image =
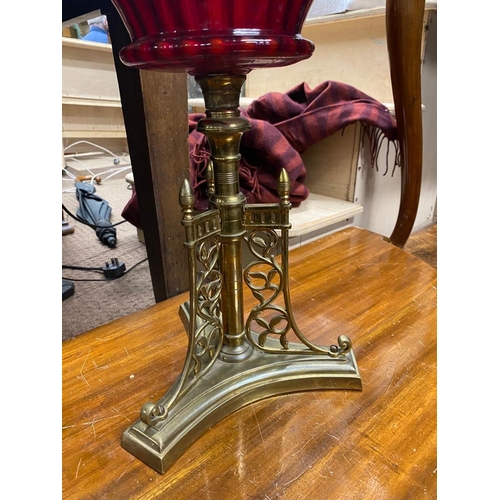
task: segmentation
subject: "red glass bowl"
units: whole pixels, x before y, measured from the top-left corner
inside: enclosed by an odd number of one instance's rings
[[[309,58],[314,50],[314,44],[299,34],[313,0],[112,0],[120,14],[133,42],[121,50],[120,57],[124,64],[142,69],[166,70],[171,72],[184,71],[196,75],[211,73],[245,74],[256,68],[285,66]]]

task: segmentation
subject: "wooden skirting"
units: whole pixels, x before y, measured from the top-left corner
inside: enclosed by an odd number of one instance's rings
[[[121,498],[222,499],[369,499],[436,498],[436,269],[410,254],[384,241],[381,236],[353,227],[291,251],[291,290],[296,320],[303,332],[319,344],[335,343],[339,333],[351,336],[363,384],[363,391],[320,391],[269,398],[239,410],[217,424],[190,447],[166,474],[160,475],[120,447],[121,432],[137,419],[142,404],[158,400],[174,382],[182,367],[187,338],[176,310],[188,297],[183,294],[63,342],[62,376],[63,380],[62,483],[64,499]],[[244,295],[246,308],[253,304],[251,294]]]

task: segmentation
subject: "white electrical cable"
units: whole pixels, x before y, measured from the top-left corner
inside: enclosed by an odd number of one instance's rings
[[[71,144],[64,148],[64,151],[74,146],[81,144],[87,144],[98,148],[108,153],[112,156],[116,158],[120,158],[118,156],[106,148],[97,144],[85,140],[81,140]]]
[[[84,157],[97,156],[101,157],[104,156],[105,152],[101,151],[90,151],[88,152],[65,153],[63,157],[70,159],[70,158],[79,157]]]
[[[119,174],[127,170],[131,169],[131,165],[127,165],[129,166],[123,166],[123,168],[115,169],[117,170],[107,177],[103,179],[102,178],[102,182],[108,180],[114,176]],[[101,175],[112,171],[110,170],[106,172],[103,172]]]
[[[65,168],[64,167],[63,172],[71,178],[69,179],[64,179],[62,180],[68,181],[72,181],[77,178],[76,177],[73,173],[69,171]]]
[[[77,153],[65,155],[65,158],[67,155],[67,160],[71,160],[75,161],[79,163],[92,175],[92,180],[89,182],[93,183],[96,176],[101,176],[109,172],[112,172],[112,175],[108,176],[104,181],[119,173],[127,169],[131,168],[130,163],[123,165],[114,169],[107,170],[107,171],[96,174],[89,169],[83,162],[76,157],[79,156],[87,156],[96,154],[100,153],[87,153]],[[73,143],[65,147],[64,151],[79,144],[87,144],[98,148],[107,153],[117,160],[122,158],[108,149],[104,147],[89,141],[84,140],[80,140]],[[123,152],[122,157],[127,157],[129,153]]]
[[[74,153],[65,155],[65,159],[69,161],[75,161],[82,165],[85,169],[92,177],[89,184],[94,184],[96,177],[110,173],[110,175],[102,179],[101,183],[127,170],[131,169],[131,164],[120,165],[120,167],[112,168],[98,174],[94,173],[85,163],[77,158],[79,156],[99,155],[99,152],[85,153]],[[81,140],[73,143],[65,147],[64,151],[80,144],[85,144],[96,147],[112,156],[115,159],[121,159],[121,157],[104,147],[89,141]],[[62,180],[69,180],[74,181],[77,177],[66,169],[62,169],[72,178]],[[74,188],[62,190],[62,193],[73,192],[77,189]],[[123,153],[122,157],[128,156],[128,153]]]
[[[108,180],[114,176],[119,174],[127,170],[131,169],[131,164],[127,165],[123,165],[119,167],[110,169],[106,171],[96,174],[92,172],[86,167],[88,171],[92,174],[92,179],[89,181],[85,181],[91,184],[95,184],[95,178],[98,176],[102,176],[106,174],[110,173],[110,175],[104,178],[102,178],[101,183]],[[62,179],[63,181],[74,182],[77,177],[72,173],[66,169],[62,169],[71,179]],[[62,190],[62,193],[68,193],[75,192],[77,188],[66,189]],[[79,161],[85,166],[83,162]]]

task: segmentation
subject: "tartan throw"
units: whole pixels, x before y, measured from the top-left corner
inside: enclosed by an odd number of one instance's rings
[[[282,168],[286,169],[292,185],[290,200],[295,207],[308,197],[309,191],[304,184],[307,171],[300,155],[314,144],[356,122],[360,122],[363,128],[362,141],[368,139],[372,166],[378,167],[378,156],[384,139],[393,144],[396,152],[393,171],[399,163],[399,153],[396,122],[385,106],[366,94],[347,84],[327,80],[312,89],[304,82],[285,93],[269,92],[253,102],[240,114],[248,119],[252,128],[243,134],[241,142],[240,179],[240,188],[249,203],[278,203],[277,182]],[[207,209],[205,170],[209,162],[210,154],[207,137],[196,131],[196,125],[205,114],[189,114],[189,141],[190,181],[195,193],[195,208],[201,210]],[[134,192],[130,201],[121,215],[139,228],[140,224]],[[389,168],[387,155],[385,169],[386,174]]]

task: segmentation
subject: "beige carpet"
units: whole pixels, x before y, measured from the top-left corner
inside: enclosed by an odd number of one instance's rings
[[[74,233],[62,235],[62,264],[83,267],[103,267],[113,256],[126,265],[127,273],[119,279],[107,281],[74,281],[76,293],[62,302],[62,339],[66,340],[93,328],[150,306],[155,303],[149,268],[147,261],[132,269],[134,265],[147,257],[145,245],[139,241],[136,228],[127,222],[116,227],[117,231],[117,246],[112,250],[99,241],[94,230],[64,214],[64,217],[74,229]],[[105,199],[112,208],[111,222],[115,223],[123,219],[120,214],[131,195],[130,185],[125,181],[124,174],[104,181],[100,185],[96,185],[96,194]],[[62,276],[66,278],[85,279],[105,279],[102,273],[62,269]],[[62,193],[62,202],[74,215],[78,207],[78,202],[75,193]],[[74,188],[73,181],[63,181],[63,190]],[[68,177],[63,173],[63,179]]]

